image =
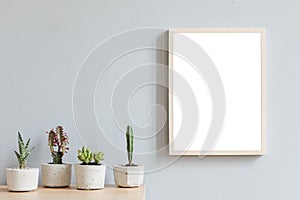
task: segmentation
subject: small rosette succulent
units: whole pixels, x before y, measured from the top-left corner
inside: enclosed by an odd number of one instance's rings
[[[104,153],[102,152],[93,152],[88,148],[83,146],[81,150],[78,150],[78,156],[77,156],[80,161],[85,165],[94,165],[92,164],[100,165],[102,160],[104,159]]]

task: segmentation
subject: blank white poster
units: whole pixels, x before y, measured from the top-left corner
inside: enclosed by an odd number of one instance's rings
[[[212,118],[216,111],[212,99],[212,95],[204,73],[201,72],[201,67],[195,66],[193,62],[187,59],[185,55],[179,55],[180,49],[180,38],[185,37],[197,44],[207,54],[207,58],[212,62],[220,78],[224,89],[225,99],[224,105],[225,107],[224,120],[218,136],[212,145],[211,149],[204,151],[209,151],[209,155],[260,155],[264,153],[264,104],[264,92],[263,61],[263,33],[261,29],[248,31],[239,29],[232,29],[228,32],[215,30],[210,32],[207,28],[205,31],[175,31],[170,32],[170,67],[172,92],[168,96],[172,99],[169,111],[170,123],[170,154],[175,155],[183,154],[186,155],[198,155],[203,150],[203,146],[211,125]],[[181,105],[182,99],[175,93],[180,93],[182,81],[183,79],[194,94],[195,100],[198,104],[195,108],[198,112],[197,127],[193,138],[189,145],[180,145],[182,140],[176,139],[179,134],[186,134],[186,130],[182,129],[182,111],[185,105]]]

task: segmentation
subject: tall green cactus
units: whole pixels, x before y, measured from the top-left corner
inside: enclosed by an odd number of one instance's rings
[[[127,149],[128,161],[128,165],[131,166],[133,165],[132,159],[133,155],[133,130],[131,126],[127,126],[126,136],[127,144]]]
[[[19,152],[15,151],[13,152],[15,153],[19,163],[19,168],[22,169],[26,168],[27,161],[29,156],[31,152],[34,148],[33,146],[30,150],[29,147],[30,141],[30,137],[27,141],[25,145],[22,136],[20,132],[18,132],[18,140]]]

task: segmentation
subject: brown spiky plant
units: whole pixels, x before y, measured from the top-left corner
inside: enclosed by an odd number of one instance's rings
[[[62,159],[65,154],[70,149],[66,146],[69,144],[69,139],[67,134],[64,130],[62,126],[57,126],[56,129],[53,129],[48,132],[46,132],[48,135],[48,145],[50,149],[51,155],[53,159],[53,163],[56,164],[63,164]]]

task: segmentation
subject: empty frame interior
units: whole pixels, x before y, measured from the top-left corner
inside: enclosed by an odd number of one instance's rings
[[[169,131],[170,155],[199,155],[205,152],[209,155],[261,155],[265,153],[265,86],[264,41],[265,34],[264,29],[173,29],[169,30]],[[204,149],[204,144],[207,140],[210,128],[213,128],[212,120],[214,116],[218,114],[218,110],[220,106],[215,106],[216,102],[224,106],[224,119],[217,137],[211,142],[210,149]],[[216,74],[222,85],[224,94],[224,98],[215,99],[217,95],[212,94],[217,90],[212,90],[218,80],[204,71],[206,67],[215,68]],[[197,102],[194,107],[196,115],[184,115],[187,119],[184,121],[182,113],[189,109],[187,106],[194,106],[193,102]],[[190,133],[190,129],[185,127],[196,126],[187,124],[197,122],[197,126],[194,131],[196,133]],[[193,54],[199,54],[200,64],[193,60]],[[181,45],[185,42],[192,42],[191,48],[187,45]],[[181,90],[188,90],[192,91],[193,95],[186,95],[187,91]],[[184,142],[185,138],[189,138],[189,143]],[[199,46],[199,52],[195,50]]]

